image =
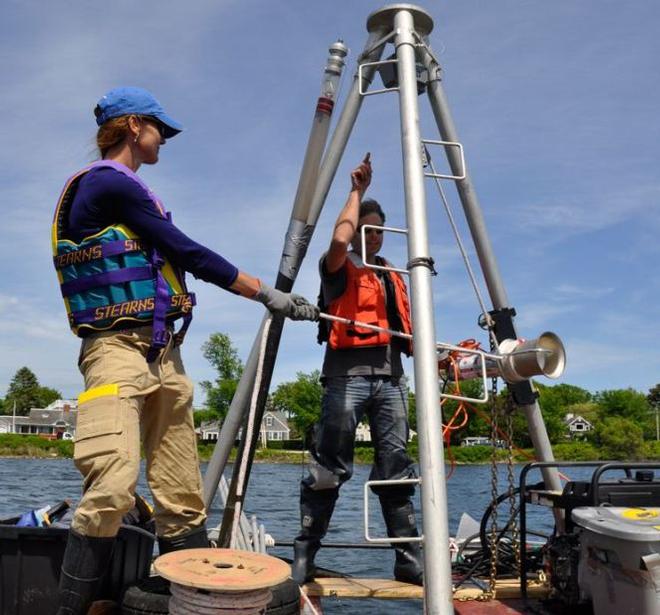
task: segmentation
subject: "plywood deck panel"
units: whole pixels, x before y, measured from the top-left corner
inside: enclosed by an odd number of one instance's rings
[[[423,587],[387,579],[361,578],[350,578],[318,578],[304,585],[303,589],[308,596],[323,597],[358,598],[403,599],[423,599]],[[520,597],[519,584],[517,580],[503,580],[497,582],[496,593],[498,599],[516,598]],[[549,586],[537,583],[529,583],[528,588],[528,597],[536,599],[548,598]],[[458,600],[477,600],[482,594],[481,590],[474,588],[461,588],[454,593],[454,598]]]

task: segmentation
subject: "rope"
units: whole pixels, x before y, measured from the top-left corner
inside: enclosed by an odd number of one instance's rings
[[[272,600],[272,592],[268,589],[260,589],[241,592],[213,591],[184,586],[173,582],[170,586],[172,596],[169,601],[169,614],[174,615],[199,615],[217,613],[242,613],[246,615],[260,615]]]
[[[301,587],[300,589],[300,593],[302,598],[305,603],[305,608],[309,607],[310,611],[311,611],[311,615],[322,615],[315,607]],[[307,615],[307,613],[304,614]]]
[[[450,463],[450,467],[445,479],[447,480],[452,476],[455,470],[456,464],[455,458],[451,449],[451,438],[452,432],[462,429],[469,422],[468,407],[468,403],[462,400],[458,400],[458,405],[456,410],[447,423],[442,425],[443,429],[443,438]],[[454,376],[453,383],[452,394],[459,396],[461,395],[458,361],[460,354],[460,350],[453,350],[448,353],[447,357],[438,362],[438,368],[453,372]],[[475,339],[471,338],[460,342],[457,347],[474,350],[481,350],[480,344]],[[443,381],[442,393],[444,393],[449,379]],[[447,397],[440,400],[441,412],[443,406],[447,401]],[[460,422],[457,422],[460,416],[461,418]]]

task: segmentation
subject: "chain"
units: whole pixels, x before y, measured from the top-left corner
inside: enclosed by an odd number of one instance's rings
[[[496,591],[497,567],[498,556],[497,523],[498,474],[497,471],[497,449],[496,444],[498,437],[498,415],[496,399],[497,393],[497,376],[491,379],[491,444],[492,448],[491,461],[491,486],[492,508],[490,522],[489,544],[490,550],[490,569],[489,588],[485,596],[486,599],[494,599]]]
[[[517,517],[515,493],[515,485],[513,467],[513,415],[515,408],[512,402],[511,394],[507,391],[506,410],[506,458],[508,485],[509,513],[509,525],[511,533],[511,543],[514,551],[516,564],[516,569],[519,575],[521,570],[519,536]]]

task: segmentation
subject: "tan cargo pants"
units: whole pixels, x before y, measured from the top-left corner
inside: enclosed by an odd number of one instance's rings
[[[154,500],[154,512],[158,536],[172,537],[198,526],[206,519],[192,413],[193,386],[185,373],[178,348],[170,341],[156,361],[148,364],[145,358],[151,339],[151,326],[131,330],[96,334],[83,340],[79,365],[85,381],[85,391],[79,399],[74,456],[75,465],[84,477],[83,494],[71,526],[81,534],[94,537],[111,537],[117,534],[123,515],[134,506],[134,494],[140,467],[140,446],[142,442],[146,459],[146,475]]]

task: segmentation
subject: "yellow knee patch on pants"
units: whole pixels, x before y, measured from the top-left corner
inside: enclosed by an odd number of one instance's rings
[[[78,413],[74,451],[74,461],[83,460],[93,456],[126,452],[126,443],[118,385],[114,384],[96,387],[87,391],[79,396],[78,403]]]

